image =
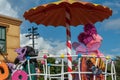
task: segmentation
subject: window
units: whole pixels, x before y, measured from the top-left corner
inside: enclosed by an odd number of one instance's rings
[[[1,26],[0,27],[0,49],[2,52],[6,52],[6,28]]]

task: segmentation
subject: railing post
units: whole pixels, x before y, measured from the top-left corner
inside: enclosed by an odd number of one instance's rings
[[[106,58],[105,66],[106,64],[105,69],[105,80],[107,79],[107,72],[108,60]]]
[[[30,67],[30,59],[27,59],[28,67],[28,69],[29,79],[32,80],[31,76]]]

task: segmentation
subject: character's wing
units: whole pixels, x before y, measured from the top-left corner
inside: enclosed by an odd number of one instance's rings
[[[86,48],[84,44],[76,42],[75,41],[72,45],[73,48],[75,49],[76,53],[86,53]]]
[[[81,43],[75,42],[74,43],[73,41],[72,46],[75,51],[76,49],[80,44]]]

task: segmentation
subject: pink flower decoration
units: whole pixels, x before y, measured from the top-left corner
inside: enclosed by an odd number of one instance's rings
[[[44,66],[45,62],[44,60],[43,60],[41,60],[41,64],[43,64]]]
[[[46,54],[42,57],[45,59],[47,59],[47,55]]]

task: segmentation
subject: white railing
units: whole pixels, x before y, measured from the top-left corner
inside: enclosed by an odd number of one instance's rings
[[[67,67],[67,65],[63,63],[66,62],[67,62],[67,57],[69,56],[65,55],[61,54],[63,55],[46,56],[31,57],[29,57],[26,59],[28,64],[28,75],[30,80],[32,80],[31,76],[36,75],[44,76],[44,80],[50,79],[48,80],[50,80],[54,78],[55,79],[63,80],[68,78],[64,76],[72,73],[73,74],[78,74],[79,80],[83,80],[81,78],[81,74],[93,74],[93,72],[89,72],[85,71],[87,72],[82,72],[80,66],[82,66],[81,62],[81,58],[85,57],[88,58],[92,57],[96,58],[96,61],[95,66],[97,65],[99,57],[100,58],[104,58],[105,60],[105,69],[106,70],[102,71],[102,73],[104,76],[104,80],[107,80],[107,76],[111,76],[111,78],[112,80],[116,80],[116,72],[114,63],[114,59],[111,58],[107,56],[107,57],[102,56],[98,57],[99,56],[85,55],[71,55],[72,57],[77,58],[76,60],[78,65],[77,68],[79,68],[75,71],[71,72],[65,72],[64,69],[66,65]],[[45,63],[44,65],[43,63],[43,73],[31,73],[30,70],[30,59],[40,59],[40,58],[44,59]],[[51,66],[60,67],[61,67],[61,72],[56,74],[51,74],[50,70]],[[61,64],[55,64],[49,63],[47,62],[47,58],[57,58],[57,59],[59,58],[61,62],[59,63]],[[112,71],[108,72],[108,64],[112,65],[111,66],[111,70]],[[93,75],[93,80],[96,80],[96,75]]]

